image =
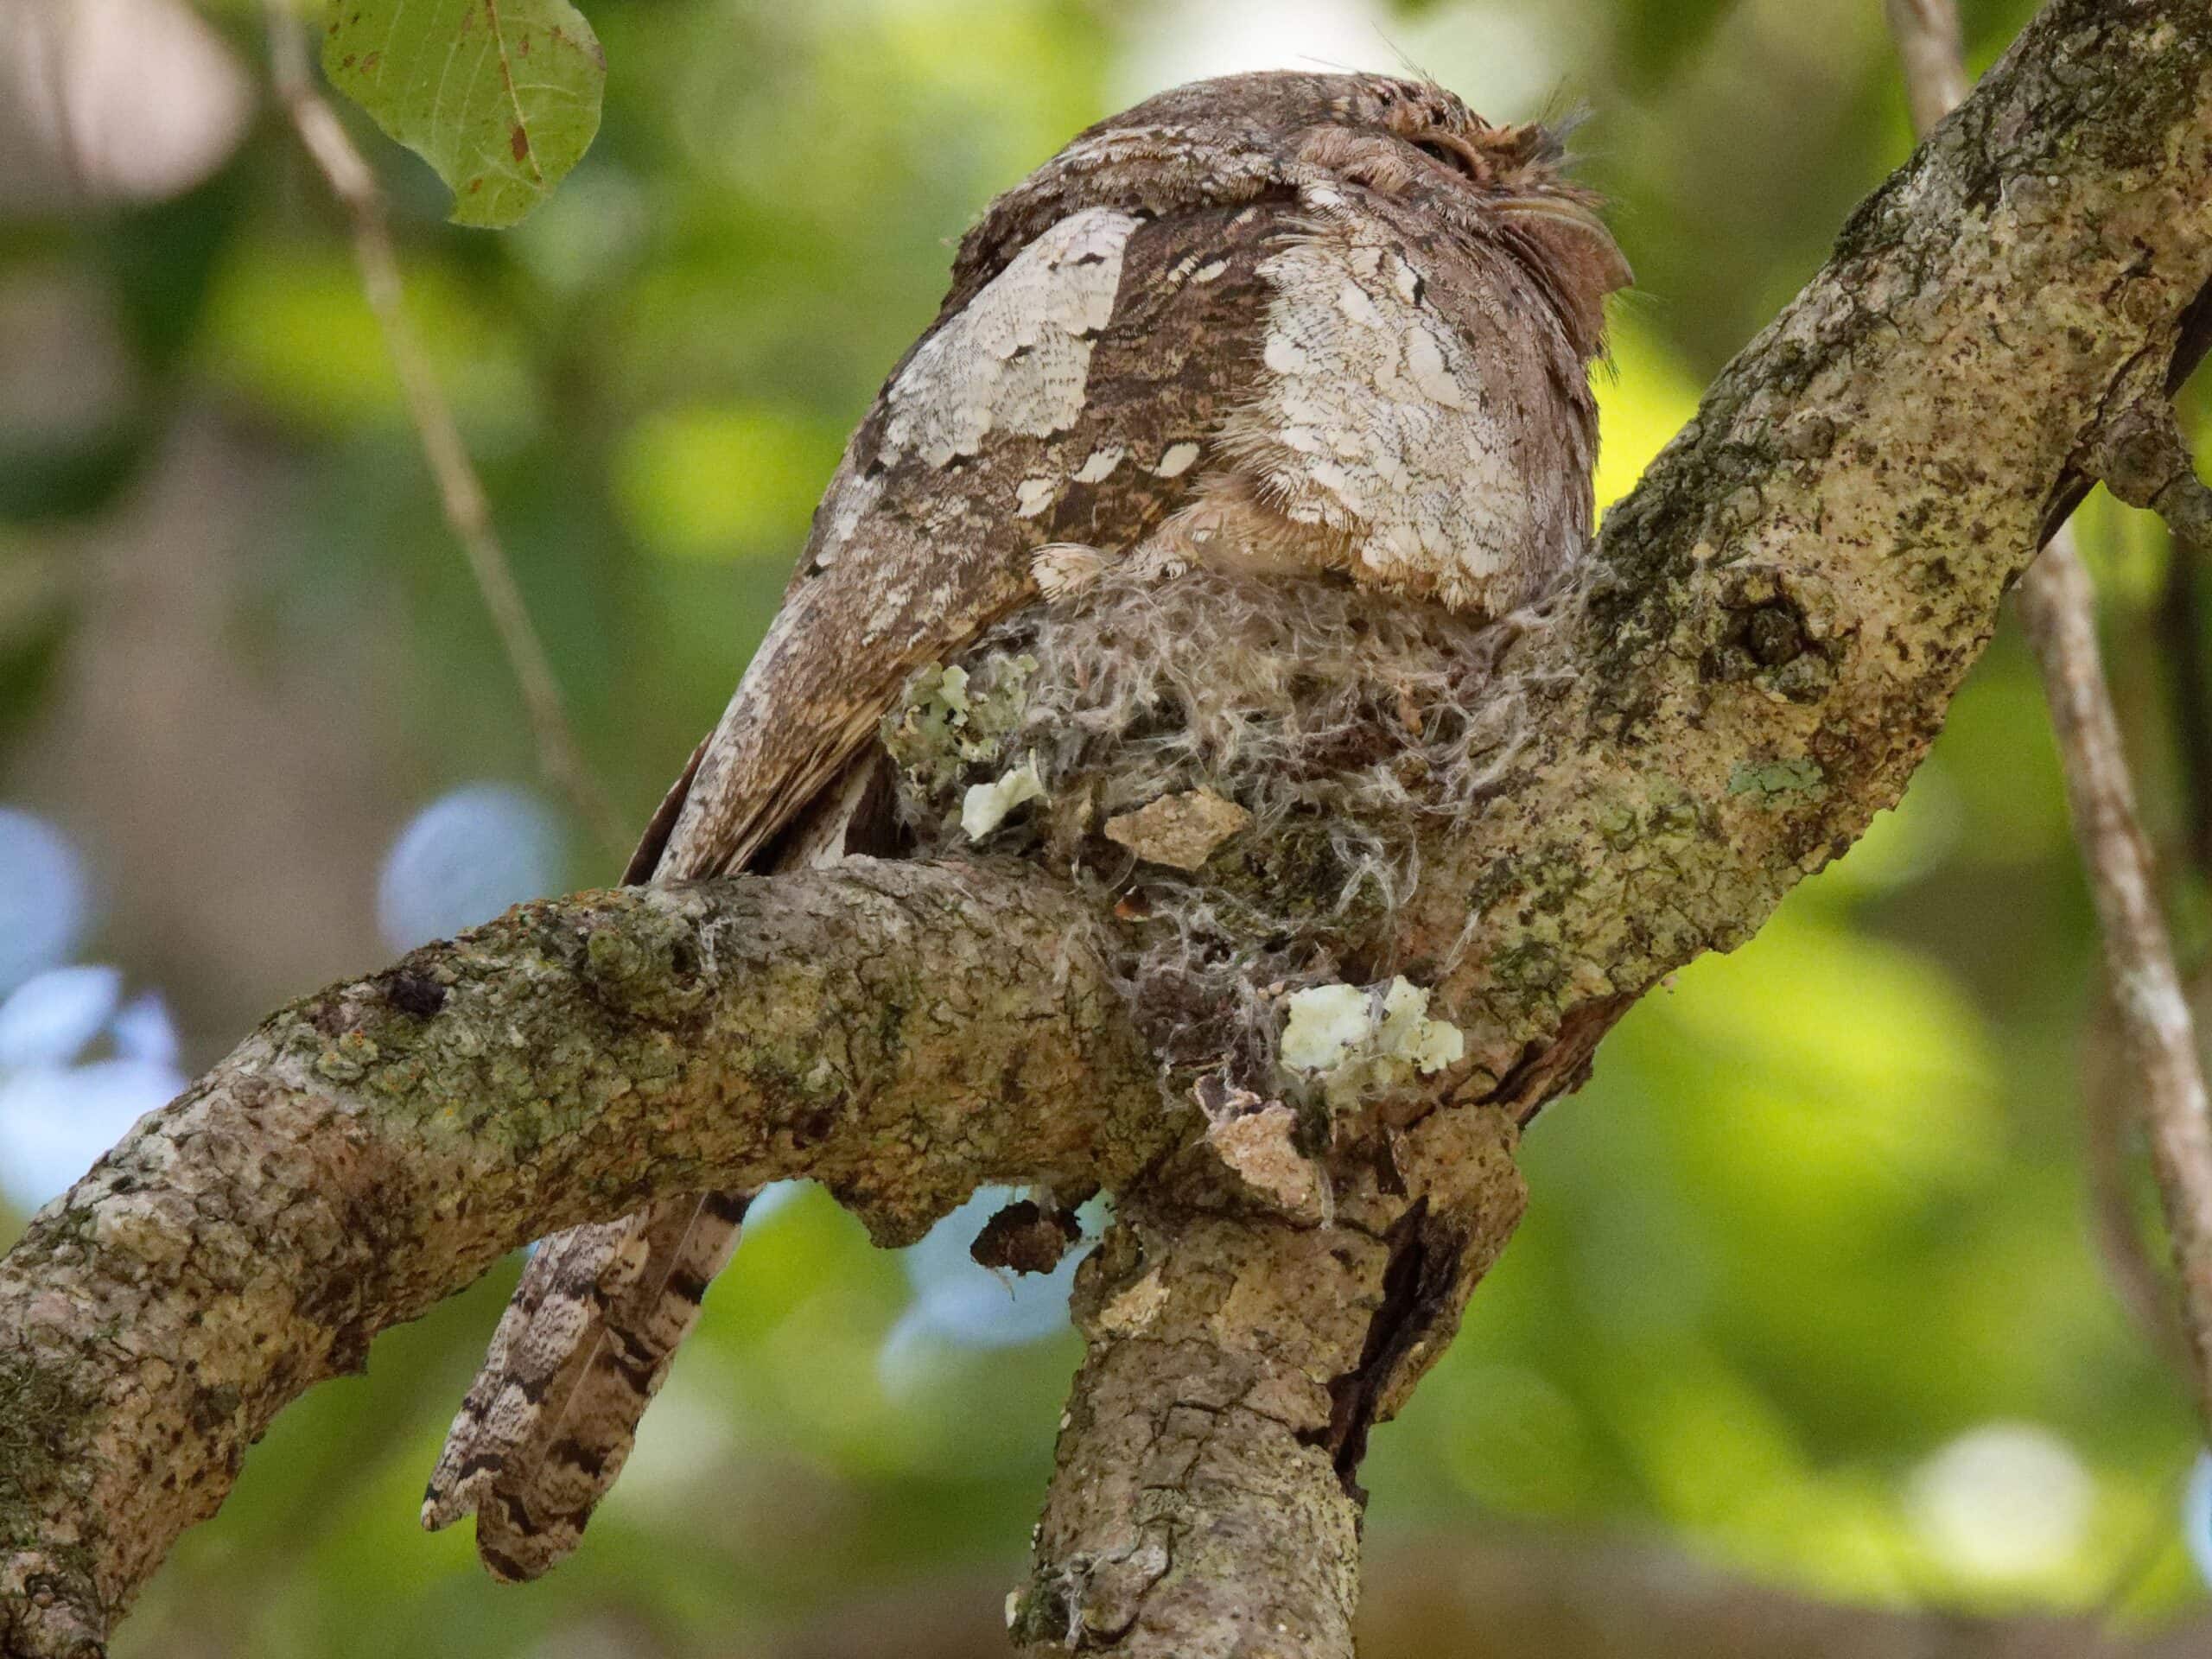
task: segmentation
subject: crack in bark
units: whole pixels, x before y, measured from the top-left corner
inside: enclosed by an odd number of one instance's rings
[[[1441,1252],[1446,1261],[1433,1261],[1428,1226],[1429,1200],[1424,1194],[1408,1209],[1388,1236],[1389,1260],[1382,1277],[1382,1300],[1369,1326],[1357,1369],[1335,1376],[1329,1384],[1332,1408],[1326,1432],[1309,1432],[1311,1442],[1325,1446],[1347,1496],[1363,1509],[1369,1495],[1356,1478],[1390,1377],[1435,1320],[1440,1301],[1456,1279],[1460,1251],[1446,1244]]]

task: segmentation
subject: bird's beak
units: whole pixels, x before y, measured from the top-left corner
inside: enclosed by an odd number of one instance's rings
[[[1543,221],[1551,231],[1551,238],[1573,246],[1587,263],[1589,274],[1596,279],[1599,294],[1633,286],[1633,270],[1595,207],[1567,195],[1545,194],[1508,196],[1496,200],[1490,205],[1499,215],[1522,222]]]

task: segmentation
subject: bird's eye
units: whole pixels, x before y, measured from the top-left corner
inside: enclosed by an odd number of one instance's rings
[[[1471,160],[1462,149],[1437,139],[1424,139],[1416,142],[1416,148],[1464,176],[1472,179],[1478,177]]]

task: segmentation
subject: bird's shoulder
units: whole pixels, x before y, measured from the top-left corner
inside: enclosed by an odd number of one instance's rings
[[[867,738],[914,669],[956,652],[998,617],[1035,596],[1029,561],[1046,544],[1079,542],[1111,557],[1135,545],[1189,496],[1230,411],[1255,395],[1266,327],[1268,257],[1301,233],[1298,195],[1287,190],[1243,202],[1208,203],[1160,212],[1101,204],[1080,207],[1047,224],[956,308],[948,308],[901,360],[858,426],[822,500],[781,608],[697,766],[671,833],[664,868],[696,875],[743,863],[830,780]]]

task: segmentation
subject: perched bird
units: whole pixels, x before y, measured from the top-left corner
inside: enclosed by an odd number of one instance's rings
[[[1563,176],[1559,137],[1539,125],[1491,126],[1434,83],[1378,76],[1283,73],[1234,76],[1173,89],[1090,129],[992,206],[961,243],[944,305],[865,416],[830,484],[779,613],[721,721],[655,817],[628,879],[669,880],[822,861],[865,849],[881,813],[877,727],[917,668],[950,658],[1015,607],[1052,602],[1120,560],[1167,575],[1194,563],[1319,573],[1486,617],[1529,601],[1568,573],[1588,544],[1597,430],[1587,369],[1602,348],[1604,297],[1630,276],[1589,194]],[[638,1421],[734,1241],[746,1199],[714,1193],[660,1201],[635,1216],[551,1238],[531,1262],[429,1484],[426,1526],[477,1512],[479,1554],[499,1578],[534,1578],[569,1551],[629,1452]]]

